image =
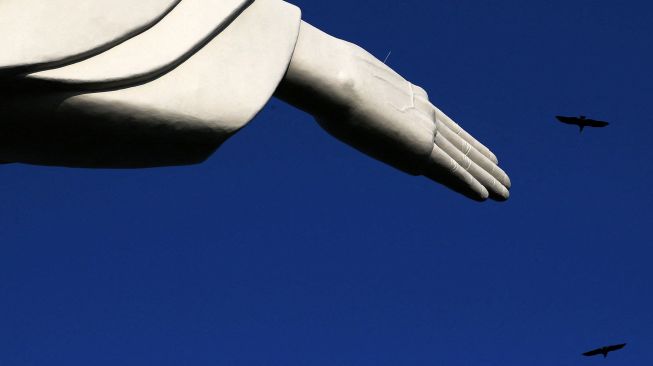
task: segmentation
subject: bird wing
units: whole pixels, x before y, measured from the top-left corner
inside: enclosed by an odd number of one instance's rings
[[[615,351],[624,348],[626,344],[624,343],[625,344],[612,345],[607,347],[607,351]]]
[[[587,120],[586,121],[586,125],[592,127],[605,127],[609,125],[609,123],[608,122],[596,120],[589,119]]]
[[[597,355],[602,354],[602,350],[603,349],[599,348],[597,349],[596,349],[583,353],[584,356],[593,356]]]
[[[578,119],[575,117],[557,116],[556,115],[556,119],[561,122],[563,123],[570,124],[576,124],[578,123]]]

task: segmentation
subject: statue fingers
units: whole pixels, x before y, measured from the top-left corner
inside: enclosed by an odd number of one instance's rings
[[[439,147],[458,163],[461,167],[471,174],[475,179],[487,189],[491,198],[502,201],[509,199],[509,190],[503,185],[493,176],[487,171],[474,162],[469,156],[454,146],[444,135],[439,133],[435,136],[434,140],[435,144]]]
[[[456,134],[466,141],[489,159],[498,165],[498,160],[495,154],[494,155],[491,151],[463,129],[455,122],[435,106],[431,104],[432,107],[435,111],[436,115],[436,119],[441,121],[448,127]]]
[[[461,166],[439,146],[434,144],[426,169],[426,171],[423,175],[439,183],[476,201],[485,201],[489,196],[489,192],[480,182]]]
[[[438,133],[443,135],[449,142],[480,167],[492,176],[502,185],[509,189],[511,186],[511,182],[509,176],[491,160],[481,153],[472,145],[449,129],[443,122],[438,120],[436,123]]]
[[[440,148],[447,155],[454,160],[456,165],[451,165],[453,170],[455,169],[457,173],[464,171],[470,174],[474,180],[472,186],[473,190],[476,182],[482,185],[493,199],[500,200],[506,200],[509,196],[508,189],[494,176],[488,172],[494,170],[490,167],[497,167],[484,156],[476,151],[471,145],[463,141],[459,136],[454,134],[445,126],[438,124],[433,127],[431,135],[436,148]],[[423,125],[434,124],[426,113],[417,108],[415,116],[418,124]],[[458,138],[457,142],[467,149],[464,151],[454,145],[441,131],[445,131],[448,135]],[[496,174],[505,181],[509,181],[504,173],[502,177],[495,169]],[[488,170],[478,164],[473,158],[480,162],[489,168]],[[458,178],[468,179],[471,178],[464,175]],[[475,152],[474,156],[470,157],[471,152]],[[479,192],[478,186],[475,186],[477,193]]]

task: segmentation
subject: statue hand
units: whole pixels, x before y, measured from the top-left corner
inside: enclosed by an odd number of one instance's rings
[[[338,74],[338,90],[334,96],[335,108],[325,109],[315,116],[320,125],[330,133],[355,148],[375,158],[410,174],[425,176],[473,199],[481,201],[489,197],[496,200],[506,200],[509,196],[510,179],[502,169],[497,166],[498,162],[494,154],[428,101],[428,94],[421,88],[412,84],[360,47],[350,44],[352,57],[343,71]]]
[[[497,159],[490,151],[429,102],[427,92],[412,84],[366,51],[354,44],[333,37],[302,21],[299,36],[288,71],[276,92],[277,96],[313,115],[322,127],[334,136],[366,154],[413,175],[423,175],[475,200],[484,200],[489,197],[498,200],[506,200],[509,195],[510,179],[497,165]]]

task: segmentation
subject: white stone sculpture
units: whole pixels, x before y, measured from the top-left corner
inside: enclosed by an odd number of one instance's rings
[[[509,178],[497,165],[497,157],[429,102],[427,94],[355,44],[336,39],[301,20],[299,8],[280,0],[4,0],[0,2],[0,122],[0,161],[78,167],[135,168],[199,163],[204,160],[228,138],[250,121],[273,95],[313,115],[325,130],[358,150],[410,174],[423,175],[473,199],[508,199]]]

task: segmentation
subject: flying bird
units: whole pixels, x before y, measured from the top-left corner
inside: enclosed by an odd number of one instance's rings
[[[601,354],[606,358],[609,352],[619,350],[625,347],[626,343],[622,344],[620,344],[608,346],[606,346],[596,349],[583,353],[584,356],[593,356]]]
[[[609,123],[604,121],[595,120],[587,118],[582,115],[578,117],[574,117],[556,116],[559,121],[566,124],[570,124],[579,126],[581,133],[585,127],[605,127],[609,125]]]

